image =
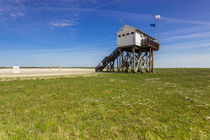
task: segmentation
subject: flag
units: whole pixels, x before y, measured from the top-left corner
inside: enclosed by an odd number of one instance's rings
[[[151,27],[156,27],[156,24],[150,24]]]
[[[160,15],[156,15],[155,17],[156,19],[160,19]]]

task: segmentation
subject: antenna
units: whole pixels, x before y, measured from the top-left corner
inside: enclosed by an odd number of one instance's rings
[[[124,20],[120,19],[120,28],[124,27],[123,26],[123,21]]]

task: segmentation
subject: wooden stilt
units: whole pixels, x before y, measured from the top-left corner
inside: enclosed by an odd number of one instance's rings
[[[151,46],[149,49],[149,74],[151,71]]]
[[[117,70],[119,73],[119,55],[117,58]]]
[[[152,49],[152,73],[154,73],[154,49]]]
[[[135,47],[133,47],[133,72],[136,72],[136,58],[135,51]]]
[[[146,52],[146,72],[148,72],[148,52]]]

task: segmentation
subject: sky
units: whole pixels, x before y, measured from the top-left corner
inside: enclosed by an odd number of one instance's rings
[[[0,67],[19,66],[30,66],[45,67],[52,66],[75,67],[95,67],[103,58],[111,53],[116,47],[116,33],[121,28],[120,20],[122,20],[122,24],[133,26],[150,35],[157,39],[157,28],[150,27],[150,24],[155,23],[155,15],[161,14],[160,31],[160,50],[155,53],[155,67],[210,67],[210,0],[0,0]]]

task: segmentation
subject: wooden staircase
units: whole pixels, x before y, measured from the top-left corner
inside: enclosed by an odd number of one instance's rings
[[[117,47],[111,54],[103,59],[95,69],[96,72],[102,71],[108,64],[116,59],[119,55],[119,52]]]

